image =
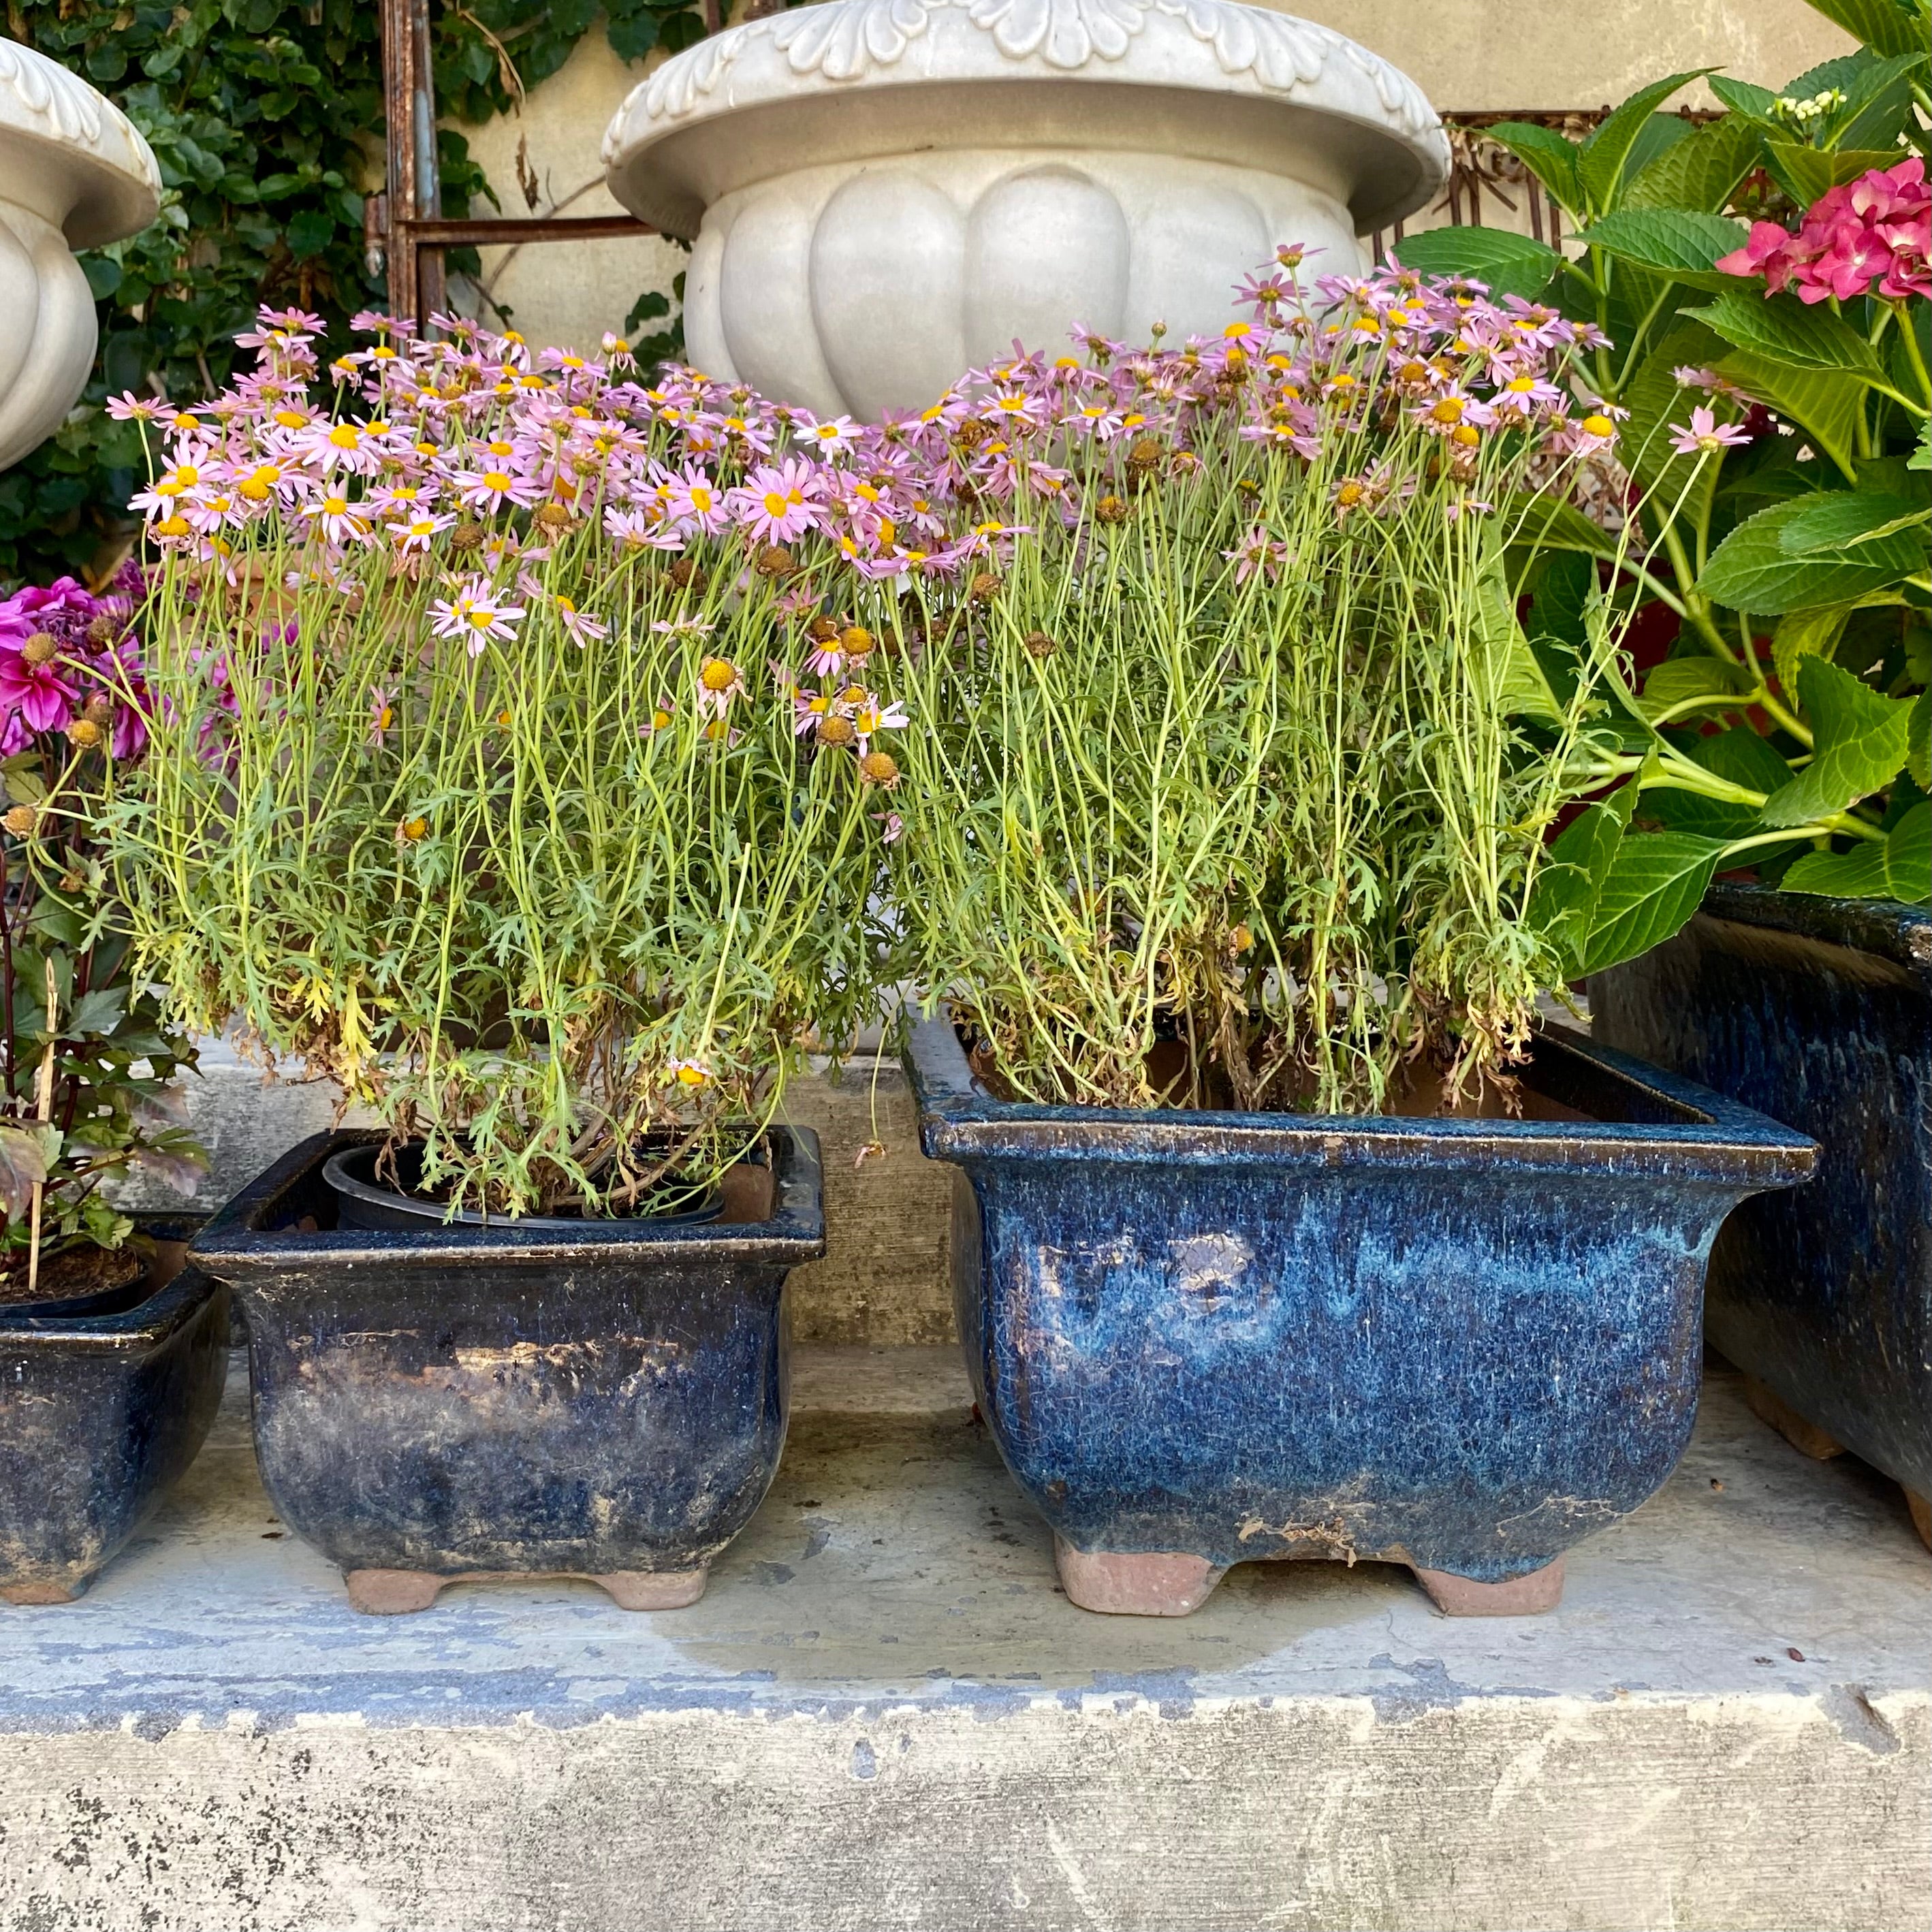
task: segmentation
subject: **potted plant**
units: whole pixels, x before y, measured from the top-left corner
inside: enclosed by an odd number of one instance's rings
[[[136,1167],[191,1190],[206,1162],[184,1124],[176,1075],[193,1065],[193,1050],[161,1018],[154,992],[129,970],[126,940],[115,935],[93,817],[110,768],[139,758],[146,733],[139,703],[116,701],[122,686],[138,699],[140,656],[128,622],[139,577],[128,572],[104,596],[67,578],[0,598],[0,777],[8,800],[0,820],[5,889],[0,909],[0,1598],[19,1604],[62,1602],[80,1595],[192,1459],[218,1405],[226,1367],[226,1297],[202,1274],[181,1271],[180,1242],[141,1229],[112,1200],[114,1184]]]
[[[152,749],[110,807],[136,945],[196,1027],[237,1022],[265,1057],[296,1056],[380,1114],[384,1131],[319,1136],[246,1187],[198,1238],[196,1260],[236,1289],[249,1328],[256,1444],[266,1487],[288,1524],[341,1565],[358,1608],[415,1610],[457,1577],[561,1574],[592,1577],[627,1606],[686,1604],[770,1484],[786,1426],[785,1276],[824,1247],[816,1142],[772,1122],[787,1077],[808,1052],[836,1054],[872,1010],[883,952],[872,898],[884,836],[878,716],[854,688],[832,729],[800,735],[795,699],[768,661],[809,650],[808,565],[838,554],[818,530],[808,460],[771,452],[788,427],[742,394],[684,410],[630,380],[621,346],[592,361],[449,322],[440,340],[364,317],[372,340],[319,374],[310,318],[265,315],[259,370],[164,438],[143,508],[158,559],[148,609]]]
[[[1621,706],[1629,725],[1624,786],[1571,835],[1602,854],[1606,878],[1638,872],[1672,884],[1639,932],[1607,927],[1579,899],[1577,970],[1590,974],[1595,1032],[1817,1135],[1823,1150],[1818,1184],[1784,1199],[1755,1202],[1731,1224],[1713,1262],[1709,1315],[1713,1341],[1745,1372],[1754,1405],[1803,1447],[1851,1446],[1906,1486],[1923,1531],[1932,1484],[1932,1245],[1925,1234],[1932,1160],[1923,1120],[1929,1046],[1924,968],[1932,881],[1932,765],[1928,765],[1932,430],[1932,208],[1921,118],[1931,16],[1917,4],[1822,9],[1865,43],[1775,93],[1714,78],[1727,115],[1697,130],[1653,110],[1687,76],[1642,91],[1606,124],[1650,152],[1644,165],[1613,179],[1582,148],[1532,128],[1501,132],[1582,226],[1583,258],[1554,272],[1547,298],[1606,323],[1646,316],[1630,351],[1602,372],[1640,433],[1702,391],[1688,435],[1656,442],[1638,475],[1676,499],[1674,518],[1654,517],[1646,586],[1668,649]],[[1598,535],[1564,519],[1543,590],[1556,608],[1610,560]],[[1552,272],[1513,237],[1430,238],[1419,251],[1432,263],[1514,250],[1527,277]]]
[[[1018,1484],[1052,1526],[1066,1592],[1092,1610],[1184,1614],[1239,1560],[1297,1556],[1406,1562],[1450,1613],[1527,1612],[1557,1600],[1564,1550],[1646,1499],[1675,1465],[1695,1412],[1704,1258],[1736,1202],[1809,1172],[1807,1141],[1717,1096],[1535,1023],[1538,1000],[1564,990],[1574,858],[1545,844],[1564,810],[1604,782],[1622,746],[1608,694],[1628,607],[1600,592],[1580,608],[1580,644],[1517,622],[1547,503],[1576,500],[1615,447],[1616,424],[1584,389],[1576,359],[1594,339],[1550,310],[1398,272],[1303,284],[1292,250],[1248,283],[1251,316],[1165,353],[1089,339],[1083,357],[1024,357],[956,388],[924,431],[997,546],[956,589],[912,585],[902,690],[922,728],[905,743],[897,896],[925,982],[946,1005],[908,1040],[927,1152],[960,1166],[954,1268],[960,1328],[980,1406]]]

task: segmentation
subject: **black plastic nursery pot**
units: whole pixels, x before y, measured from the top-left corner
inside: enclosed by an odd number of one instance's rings
[[[788,1416],[785,1284],[790,1269],[824,1252],[818,1143],[809,1130],[771,1127],[764,1138],[769,1158],[732,1169],[716,1218],[440,1225],[400,1229],[345,1226],[323,1171],[336,1154],[375,1144],[379,1134],[336,1132],[303,1142],[230,1202],[194,1244],[195,1262],[233,1288],[248,1330],[256,1450],[265,1486],[286,1525],[344,1569],[352,1605],[375,1613],[425,1609],[448,1582],[488,1578],[568,1576],[593,1580],[626,1609],[678,1608],[701,1596],[711,1562],[752,1517],[776,1471]]]
[[[0,1599],[16,1604],[61,1604],[80,1597],[194,1460],[219,1408],[227,1364],[228,1294],[200,1270],[180,1267],[179,1243],[164,1241],[144,1277],[126,1288],[72,1300],[0,1306]]]
[[[952,1024],[938,1019],[914,1029],[908,1049],[927,1154],[956,1164],[952,1263],[958,1327],[980,1410],[1016,1482],[1053,1529],[1061,1583],[1072,1603],[1093,1611],[1181,1616],[1198,1606],[1232,1564],[1255,1558],[1375,1559],[1406,1564],[1450,1614],[1514,1614],[1550,1608],[1559,1598],[1564,1551],[1646,1500],[1670,1474],[1689,1437],[1700,1385],[1702,1284],[1713,1237],[1738,1200],[1804,1179],[1816,1154],[1810,1140],[1718,1094],[1564,1034],[1544,1034],[1525,1076],[1545,1118],[1333,1117],[1040,1106],[997,1099],[976,1078]]]
[[[1592,980],[1593,1029],[1600,1037],[1642,1054],[1816,1136],[1822,1148],[1817,1179],[1807,1189],[1748,1202],[1724,1228],[1712,1264],[1708,1320],[1713,1345],[1748,1376],[1754,1406],[1811,1454],[1849,1448],[1906,1487],[1921,1534],[1932,1545],[1932,911],[1896,904],[1842,901],[1726,884],[1713,889],[1686,929],[1654,952]]]

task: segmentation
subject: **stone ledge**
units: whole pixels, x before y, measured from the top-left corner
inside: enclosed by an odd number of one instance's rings
[[[627,1616],[587,1586],[466,1586],[413,1618],[358,1618],[323,1560],[282,1534],[255,1477],[238,1374],[218,1434],[160,1516],[82,1604],[0,1616],[0,1921],[16,1932],[148,1928],[1652,1928],[1866,1932],[1922,1928],[1932,1910],[1932,1574],[1896,1490],[1855,1463],[1809,1464],[1744,1412],[1732,1376],[1714,1374],[1694,1448],[1664,1495],[1573,1555],[1564,1605],[1540,1619],[1458,1623],[1439,1618],[1405,1573],[1375,1564],[1244,1566],[1192,1618],[1174,1624],[1088,1617],[1054,1592],[1048,1539],[974,1423],[951,1351],[801,1351],[792,1439],[774,1492],[692,1610]]]

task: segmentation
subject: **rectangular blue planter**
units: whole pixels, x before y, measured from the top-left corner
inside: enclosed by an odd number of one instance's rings
[[[757,1170],[771,1198],[750,1208],[728,1198],[724,1218],[699,1226],[632,1220],[586,1222],[568,1232],[509,1222],[398,1232],[339,1228],[322,1170],[331,1154],[381,1136],[342,1132],[304,1141],[227,1204],[194,1244],[196,1262],[233,1288],[248,1330],[255,1443],[264,1486],[287,1526],[345,1570],[352,1604],[375,1612],[424,1609],[450,1581],[485,1576],[569,1574],[595,1580],[626,1608],[675,1608],[700,1595],[710,1561],[749,1520],[776,1474],[788,1415],[784,1283],[791,1267],[823,1254],[824,1232],[818,1145],[808,1130],[772,1128],[770,1171]]]
[[[1704,1267],[1718,1225],[1740,1198],[1809,1174],[1812,1143],[1733,1102],[1564,1034],[1540,1038],[1528,1084],[1574,1112],[1569,1120],[1312,1117],[1050,1107],[1001,1102],[976,1083],[952,1026],[942,1018],[914,1028],[908,1048],[927,1154],[958,1165],[952,1258],[959,1330],[981,1410],[1016,1481],[1053,1528],[1067,1594],[1088,1608],[1185,1614],[1235,1562],[1277,1557],[1376,1558],[1409,1564],[1446,1609],[1492,1613],[1546,1607],[1560,1592],[1562,1552],[1649,1497],[1675,1466],[1695,1417]]]
[[[80,1597],[194,1460],[218,1408],[227,1366],[228,1296],[208,1276],[190,1267],[125,1307],[70,1306],[66,1312],[0,1310],[0,1599],[20,1604],[56,1603]],[[110,1304],[121,1298],[103,1294],[92,1300]]]
[[[1708,1322],[1713,1344],[1784,1406],[1923,1498],[1932,1497],[1932,911],[1724,885],[1712,890],[1688,928],[1658,952],[1592,981],[1592,1005],[1600,1034],[1815,1135],[1822,1145],[1816,1182],[1798,1193],[1752,1202],[1728,1223],[1712,1260]]]

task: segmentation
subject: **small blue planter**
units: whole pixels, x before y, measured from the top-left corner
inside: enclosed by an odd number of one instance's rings
[[[1591,982],[1597,1032],[1815,1135],[1822,1144],[1817,1180],[1804,1190],[1752,1202],[1728,1224],[1712,1259],[1708,1323],[1713,1344],[1753,1379],[1760,1408],[1788,1428],[1787,1411],[1858,1454],[1906,1486],[1928,1541],[1932,1537],[1932,911],[1727,886],[1714,889],[1686,931],[1654,952]]]
[[[1371,1558],[1407,1564],[1450,1613],[1510,1614],[1549,1607],[1559,1598],[1563,1551],[1646,1499],[1667,1478],[1688,1438],[1699,1390],[1702,1280],[1713,1236],[1738,1200],[1804,1178],[1816,1151],[1808,1139],[1710,1093],[1564,1036],[1540,1040],[1528,1083],[1567,1118],[1509,1120],[1121,1112],[1004,1103],[976,1084],[952,1025],[935,1020],[914,1029],[908,1048],[927,1154],[958,1165],[952,1251],[958,1325],[980,1408],[1017,1483],[1052,1526],[1066,1594],[1088,1610],[1178,1616],[1197,1607],[1232,1564],[1260,1558]]]
[[[786,1430],[788,1396],[784,1286],[790,1268],[824,1252],[818,1143],[808,1130],[772,1128],[769,1166],[742,1162],[728,1178],[723,1213],[705,1225],[636,1220],[382,1230],[341,1227],[322,1171],[332,1155],[381,1138],[366,1133],[321,1134],[302,1144],[231,1201],[194,1244],[196,1262],[233,1286],[248,1328],[256,1449],[266,1489],[288,1526],[345,1570],[351,1604],[374,1613],[423,1610],[451,1581],[558,1574],[594,1580],[626,1609],[677,1608],[702,1595],[710,1561],[749,1520],[775,1475]]]
[[[190,1268],[154,1288],[146,1282],[75,1302],[0,1309],[0,1599],[20,1604],[60,1603],[80,1597],[194,1460],[218,1408],[226,1370],[227,1294],[205,1275]]]

